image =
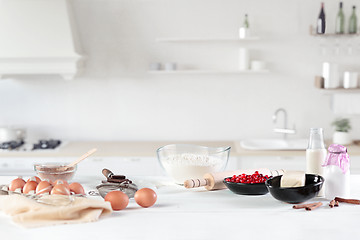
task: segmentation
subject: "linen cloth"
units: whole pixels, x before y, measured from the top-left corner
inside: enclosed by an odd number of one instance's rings
[[[13,221],[18,224],[25,227],[38,227],[52,225],[62,224],[81,223],[97,221],[102,216],[110,214],[112,210],[110,203],[100,200],[83,197],[56,195],[43,195],[37,200],[29,198],[19,194],[11,194],[13,195],[0,196],[0,210],[11,216]]]

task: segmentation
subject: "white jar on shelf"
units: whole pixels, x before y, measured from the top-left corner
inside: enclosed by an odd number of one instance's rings
[[[242,39],[249,38],[250,36],[250,30],[249,25],[248,16],[249,15],[245,14],[243,25],[243,26],[239,28],[239,38]]]
[[[324,62],[322,68],[322,76],[324,79],[324,88],[339,88],[340,86],[340,80],[338,68],[338,64],[334,63],[326,62]]]
[[[358,74],[357,72],[353,72],[345,71],[344,74],[343,83],[343,87],[347,89],[350,88],[357,88],[358,86]]]
[[[251,70],[256,71],[261,71],[266,69],[266,63],[264,61],[254,60],[252,61],[251,62]]]
[[[239,70],[243,71],[245,70],[249,70],[250,64],[250,54],[248,49],[246,48],[239,48]]]
[[[239,38],[241,39],[245,39],[251,37],[250,29],[245,27],[240,27],[239,30]]]

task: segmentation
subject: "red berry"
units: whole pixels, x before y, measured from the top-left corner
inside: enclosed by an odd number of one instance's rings
[[[236,183],[244,183],[248,184],[263,183],[270,177],[267,175],[260,174],[259,171],[256,171],[252,174],[248,175],[244,173],[237,175],[233,175],[229,181]]]

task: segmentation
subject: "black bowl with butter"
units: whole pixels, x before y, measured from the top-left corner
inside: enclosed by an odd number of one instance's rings
[[[319,175],[309,174],[305,174],[305,185],[301,187],[280,187],[281,179],[282,175],[270,178],[264,183],[272,196],[277,200],[292,204],[304,202],[313,198],[317,196],[322,187],[324,182],[324,178]]]

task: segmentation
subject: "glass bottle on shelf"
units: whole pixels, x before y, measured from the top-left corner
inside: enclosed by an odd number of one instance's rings
[[[243,27],[249,29],[249,25],[248,16],[249,15],[245,14],[244,23],[243,22]]]
[[[339,6],[339,10],[337,14],[336,20],[335,31],[336,34],[344,34],[345,32],[345,18],[343,10],[343,2],[340,2]]]
[[[321,8],[320,13],[318,18],[317,23],[316,33],[319,34],[324,34],[325,32],[326,25],[325,16],[324,8],[324,4],[322,1],[321,6]]]
[[[349,34],[356,34],[357,32],[357,21],[356,10],[356,6],[353,6],[352,13],[349,20]]]
[[[250,37],[250,32],[249,25],[248,16],[246,13],[245,16],[244,21],[242,27],[240,27],[239,32],[239,38],[242,39]]]

